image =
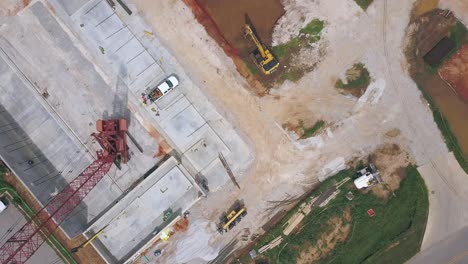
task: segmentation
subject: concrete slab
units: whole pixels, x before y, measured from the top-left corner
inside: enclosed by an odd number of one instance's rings
[[[26,219],[20,210],[14,206],[10,200],[10,206],[1,213],[0,214],[0,244],[2,244],[12,236],[16,232],[26,223]],[[65,263],[57,253],[45,242],[39,248],[25,263],[26,264],[48,263],[55,264],[60,264]]]
[[[157,62],[134,35],[126,26],[115,12],[105,1],[97,0],[92,0],[72,15],[72,20],[78,24],[83,25],[81,28],[89,38],[115,66],[118,70],[121,77],[134,93],[140,94],[142,89],[154,82],[161,81],[166,75]]]
[[[175,215],[179,215],[199,199],[198,195],[198,191],[188,173],[174,158],[170,158],[128,194],[115,206],[110,210],[91,227],[86,233],[90,236],[97,232],[102,228],[106,226],[104,233],[99,237],[98,248],[103,251],[109,251],[108,261],[112,263],[113,261],[122,262],[132,255],[139,249],[139,245],[154,237],[168,222],[163,222],[163,215],[165,210],[171,208]],[[100,244],[106,249],[101,249]]]
[[[129,121],[129,132],[136,141],[139,147],[129,140],[130,162],[119,170],[114,166],[106,176],[84,200],[83,204],[72,213],[75,217],[71,218],[62,225],[66,233],[72,237],[83,231],[92,220],[101,214],[138,179],[158,162],[158,142],[150,136],[146,129],[127,108],[129,92],[128,87],[118,77],[114,87],[109,86],[94,66],[84,55],[42,2],[36,2],[28,9],[23,11],[21,19],[10,18],[1,28],[0,49],[0,88],[2,92],[0,102],[3,106],[2,123],[5,127],[0,139],[4,146],[0,153],[3,158],[43,204],[49,200],[52,194],[59,191],[91,163],[94,153],[99,147],[89,135],[95,131],[95,120],[102,118],[115,118],[126,117]],[[27,162],[30,158],[36,163],[28,169]],[[30,29],[34,27],[34,34],[30,34]]]
[[[195,168],[199,171],[203,170],[212,163],[218,160],[218,153],[222,153],[224,155],[228,155],[230,151],[227,147],[215,133],[212,129],[206,129],[204,134],[202,134],[200,139],[183,154],[188,158]]]

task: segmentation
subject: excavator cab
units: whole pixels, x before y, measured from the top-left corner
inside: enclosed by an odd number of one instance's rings
[[[252,53],[253,58],[255,63],[265,75],[269,75],[278,69],[279,63],[277,59],[273,55],[260,41],[256,34],[253,30],[249,23],[246,23],[244,27],[245,35],[246,37],[250,37],[255,44],[256,48]]]

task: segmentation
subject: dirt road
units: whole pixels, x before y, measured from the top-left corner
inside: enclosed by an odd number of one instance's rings
[[[280,200],[286,196],[299,194],[316,182],[344,167],[347,160],[365,156],[381,144],[396,142],[407,147],[417,164],[424,164],[437,154],[448,152],[429,110],[414,82],[408,77],[403,54],[401,48],[413,1],[397,2],[376,1],[365,13],[351,0],[344,3],[340,0],[308,2],[304,1],[284,1],[286,12],[273,35],[273,42],[284,42],[292,34],[296,34],[310,18],[324,19],[327,23],[322,42],[327,43],[327,53],[317,68],[296,83],[287,82],[271,91],[271,95],[259,98],[247,92],[245,80],[239,75],[231,61],[198,23],[189,9],[180,1],[133,0],[133,4],[152,27],[156,35],[173,53],[192,80],[200,86],[219,110],[233,125],[255,151],[256,159],[251,171],[240,172],[248,175],[240,183],[242,190],[227,185],[220,191],[210,194],[192,209],[191,218],[216,222],[220,214],[236,199],[243,199],[250,212],[237,229],[248,227],[254,232],[272,215],[264,215],[269,200]],[[333,86],[337,78],[351,65],[360,61],[366,64],[373,80],[365,94],[359,99],[339,94]],[[296,140],[280,127],[286,120],[299,119],[325,119],[329,127],[321,135],[305,140]],[[198,252],[177,247],[177,241],[192,239],[195,248],[197,238],[178,234],[172,242],[174,246],[167,252],[168,258],[160,261],[177,261],[177,256],[187,260],[184,252]],[[215,251],[232,239],[236,234],[235,230],[222,236],[215,233],[211,225],[206,224],[206,231],[211,237],[208,243]],[[212,256],[205,251],[191,257],[195,263],[205,261]],[[401,134],[394,137],[384,135],[395,128],[400,128]],[[304,16],[305,22],[299,19]]]

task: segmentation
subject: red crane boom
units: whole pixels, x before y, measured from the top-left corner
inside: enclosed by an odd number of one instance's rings
[[[105,175],[110,169],[115,160],[122,163],[126,163],[128,159],[126,140],[127,122],[124,118],[117,120],[98,120],[96,126],[98,133],[91,134],[103,148],[97,152],[97,159],[81,173],[71,182],[7,241],[0,249],[0,259],[2,264],[21,264],[27,261],[42,244],[58,227]]]

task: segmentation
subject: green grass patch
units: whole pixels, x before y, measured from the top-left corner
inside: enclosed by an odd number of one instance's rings
[[[351,68],[346,71],[346,83],[345,83],[340,79],[335,83],[335,87],[337,88],[346,89],[358,89],[367,88],[367,87],[370,83],[371,79],[369,71],[367,69],[363,63],[355,63]]]
[[[387,201],[377,197],[371,193],[363,194],[353,190],[354,199],[350,202],[345,197],[349,185],[344,185],[336,198],[329,203],[325,209],[317,208],[303,220],[303,226],[300,232],[286,237],[282,244],[260,256],[268,259],[270,263],[295,263],[301,252],[316,243],[323,233],[329,231],[333,228],[327,221],[333,217],[342,217],[344,211],[351,210],[351,230],[345,241],[336,245],[335,249],[324,258],[319,263],[403,263],[419,251],[425,229],[428,210],[428,201],[427,190],[423,180],[414,166],[410,165],[406,169],[406,178],[402,181],[399,189]],[[282,232],[283,225],[296,210],[297,206],[267,235],[260,240],[254,247],[257,250],[262,246],[268,243]],[[344,170],[324,182],[311,196],[316,196],[330,187],[335,182],[347,177],[352,177],[354,170]],[[369,217],[366,212],[371,207],[377,214],[373,217]]]
[[[367,10],[367,9],[373,1],[374,0],[355,0],[355,1],[364,11]]]
[[[418,88],[422,93],[425,99],[428,103],[431,110],[433,114],[434,121],[435,121],[444,139],[446,145],[449,150],[453,152],[455,157],[462,168],[468,174],[468,159],[464,154],[459,144],[458,143],[457,139],[453,133],[448,122],[433,101],[431,97],[427,94],[422,86],[418,82],[417,84]]]
[[[462,46],[466,41],[465,42],[465,38],[467,35],[467,29],[464,24],[459,21],[457,21],[457,23],[450,29],[450,33],[449,38],[453,40],[456,44],[456,50]]]
[[[279,59],[283,58],[289,54],[293,53],[297,51],[302,47],[308,44],[316,42],[320,39],[322,31],[325,25],[324,21],[318,19],[314,19],[309,23],[302,29],[301,29],[299,33],[308,34],[308,38],[304,37],[297,36],[285,43],[272,47],[272,51],[275,56]]]
[[[321,120],[318,120],[313,126],[309,127],[308,128],[304,127],[304,123],[301,119],[301,121],[299,121],[299,125],[304,131],[304,133],[302,137],[303,139],[311,137],[315,135],[317,131],[318,131],[325,125],[325,121]]]
[[[320,40],[320,36],[323,29],[325,25],[324,21],[318,19],[314,19],[309,23],[304,28],[300,30],[300,33],[307,34],[309,35],[309,43],[313,43],[319,40]]]

